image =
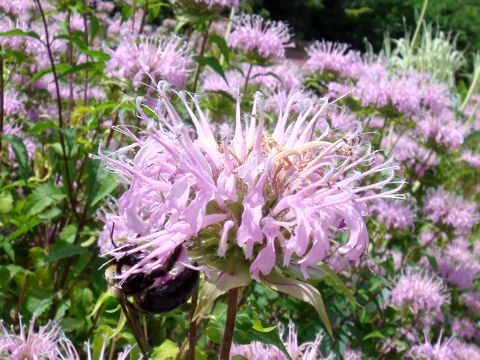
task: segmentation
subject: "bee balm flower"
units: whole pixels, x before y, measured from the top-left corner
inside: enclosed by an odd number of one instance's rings
[[[100,154],[101,158],[128,183],[129,189],[118,199],[116,212],[104,214],[105,229],[98,242],[104,254],[109,252],[116,257],[141,252],[146,256],[124,273],[125,277],[137,272],[151,272],[155,266],[160,266],[177,246],[183,244],[201,248],[202,258],[198,262],[208,262],[208,253],[214,253],[215,261],[222,257],[232,260],[239,257],[249,264],[251,273],[258,282],[261,275],[268,275],[274,267],[300,266],[304,277],[308,277],[307,267],[316,265],[332,252],[337,251],[350,260],[358,259],[368,244],[368,233],[363,218],[367,213],[366,202],[381,197],[398,197],[399,186],[381,191],[394,177],[391,159],[383,163],[376,162],[376,155],[368,144],[363,144],[359,130],[342,135],[326,130],[319,135],[315,130],[315,124],[328,107],[326,99],[320,104],[307,101],[293,121],[289,123],[291,110],[297,99],[296,95],[290,97],[286,109],[279,115],[274,129],[268,131],[265,127],[262,97],[257,94],[251,114],[242,121],[238,98],[234,129],[231,135],[220,138],[200,108],[198,97],[181,92],[177,93],[195,129],[186,126],[168,98],[163,87],[159,86],[159,101],[155,111],[158,121],[148,118],[139,105],[139,112],[149,124],[146,132],[139,136],[134,135],[126,125],[121,130],[133,138],[134,143],[111,154]],[[349,241],[339,244],[335,239],[335,232],[340,226],[349,233]],[[187,102],[187,98],[193,102],[193,108]]]

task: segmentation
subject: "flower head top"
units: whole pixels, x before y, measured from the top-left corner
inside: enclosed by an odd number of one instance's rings
[[[294,324],[291,321],[288,326],[288,333],[285,337],[285,330],[283,324],[279,323],[278,328],[282,341],[288,353],[292,359],[315,360],[328,359],[322,355],[318,349],[320,344],[323,339],[323,333],[318,333],[314,341],[305,343],[298,345],[297,332]],[[266,345],[256,341],[251,343],[246,345],[241,345],[233,344],[232,350],[230,356],[240,355],[250,360],[256,360],[271,359],[286,360],[287,358],[283,352],[273,345]]]
[[[78,355],[73,345],[70,340],[66,338],[58,325],[50,322],[40,327],[36,333],[34,330],[35,317],[31,320],[28,329],[22,323],[20,317],[20,332],[17,336],[12,326],[10,332],[0,320],[0,355],[1,359],[22,360],[74,360],[79,359]]]
[[[350,77],[354,76],[353,70],[356,68],[352,66],[360,60],[360,53],[353,51],[348,51],[349,45],[341,43],[336,43],[325,41],[320,42],[316,40],[307,50],[309,58],[305,64],[306,68],[312,71],[317,71],[321,73],[325,71],[329,71],[344,77]]]
[[[368,212],[365,202],[380,197],[395,197],[401,185],[376,193],[393,180],[394,174],[391,159],[383,163],[375,163],[376,155],[368,144],[363,144],[360,131],[339,135],[328,130],[320,134],[314,131],[316,121],[329,105],[324,99],[321,104],[307,102],[289,124],[291,109],[298,96],[292,96],[278,117],[275,128],[269,131],[265,128],[263,99],[257,94],[251,113],[242,121],[238,97],[234,130],[230,136],[218,138],[201,109],[197,97],[183,92],[177,93],[194,127],[194,131],[186,126],[159,83],[159,101],[155,112],[159,122],[150,119],[146,134],[137,138],[126,125],[121,130],[132,137],[135,143],[108,155],[100,155],[129,185],[129,189],[119,198],[117,212],[103,215],[106,226],[99,240],[103,253],[112,251],[112,256],[120,257],[128,253],[143,252],[146,257],[127,271],[124,276],[137,272],[151,272],[153,266],[162,264],[175,247],[183,243],[202,248],[200,262],[208,260],[208,252],[218,259],[228,254],[230,260],[235,256],[248,261],[253,278],[259,280],[261,275],[268,275],[274,267],[299,266],[307,279],[307,267],[316,265],[330,253],[337,251],[350,260],[356,259],[363,253],[368,241],[368,233],[363,218]],[[335,241],[335,232],[340,225],[349,233],[349,240],[343,244]],[[130,246],[126,251],[123,246],[112,250],[110,235],[115,239],[122,239]],[[140,116],[148,118],[139,105]]]
[[[177,88],[184,88],[187,82],[187,78],[192,66],[192,61],[189,47],[185,41],[177,36],[164,36],[152,37],[144,36],[136,37],[130,34],[124,34],[116,50],[107,50],[112,57],[106,64],[108,73],[112,76],[123,78],[128,78],[132,77],[134,82],[139,82],[149,76],[156,81],[163,80],[167,81]]]
[[[441,306],[445,304],[449,299],[444,285],[442,281],[433,275],[425,272],[415,272],[410,269],[405,274],[401,276],[394,288],[389,295],[391,303],[398,307],[403,307],[407,306],[414,314],[423,314],[427,315],[433,311],[437,313],[441,311]]]
[[[229,46],[240,49],[246,54],[251,53],[256,57],[260,57],[265,61],[277,61],[285,59],[285,48],[291,46],[290,41],[291,36],[289,32],[288,25],[282,22],[270,21],[266,21],[259,15],[255,15],[251,16],[243,13],[242,15],[236,16],[233,22],[233,30],[228,40]]]

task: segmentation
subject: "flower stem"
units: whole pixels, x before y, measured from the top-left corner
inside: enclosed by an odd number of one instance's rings
[[[223,339],[221,344],[219,360],[228,360],[229,358],[231,346],[233,338],[237,308],[237,304],[239,292],[239,288],[234,288],[229,290],[228,295],[228,300],[227,315],[225,329]]]
[[[187,356],[187,360],[195,360],[195,348],[197,337],[197,325],[196,320],[193,320],[193,316],[194,316],[198,300],[199,286],[197,281],[192,298],[191,308],[187,318],[190,320],[189,331],[189,347]]]
[[[199,56],[202,57],[204,53],[206,45],[207,40],[209,35],[209,31],[212,21],[209,21],[206,29],[204,33]],[[194,77],[194,81],[192,91],[196,92],[197,85],[201,68],[201,64],[200,61],[197,65]]]

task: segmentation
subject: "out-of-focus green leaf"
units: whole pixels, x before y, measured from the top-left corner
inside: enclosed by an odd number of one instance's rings
[[[63,228],[59,235],[60,240],[64,241],[71,244],[73,243],[77,230],[77,224],[71,224]]]
[[[0,213],[6,213],[12,210],[13,206],[13,199],[11,193],[7,191],[4,191],[0,193]]]
[[[99,25],[99,21],[97,17],[93,14],[92,13],[89,17],[90,28],[89,30],[90,40],[91,43],[98,33]]]
[[[28,153],[22,139],[12,134],[7,135],[3,135],[7,142],[11,145],[12,149],[15,154],[15,158],[25,181],[27,181],[29,174],[28,157]]]
[[[32,295],[28,297],[27,304],[27,308],[32,314],[34,313],[38,318],[51,304],[54,296],[51,292],[45,289],[39,288],[38,287]]]
[[[40,261],[36,266],[39,267],[54,261],[56,261],[67,258],[86,252],[88,250],[85,248],[77,245],[71,244],[58,242],[54,245],[56,245],[56,249],[52,251],[49,255],[46,256],[44,260]]]
[[[209,42],[213,42],[216,43],[227,63],[229,63],[229,49],[227,44],[224,38],[215,33],[211,33],[209,37]]]
[[[43,42],[40,37],[36,32],[32,31],[30,31],[26,32],[21,29],[13,29],[8,31],[0,33],[0,37],[7,36],[22,36],[31,37]]]
[[[380,330],[376,330],[366,335],[363,339],[364,341],[369,339],[374,338],[386,339],[386,337]]]
[[[220,344],[222,339],[222,334],[220,330],[217,327],[211,326],[206,329],[206,333],[209,339],[215,343],[218,344]]]
[[[57,126],[51,121],[42,121],[35,123],[35,124],[28,132],[28,134],[32,135],[33,134],[44,131],[48,129],[55,129]]]
[[[175,358],[179,350],[179,347],[172,341],[167,339],[160,345],[154,348],[152,355],[151,355],[153,360],[166,360]]]
[[[208,57],[194,56],[194,58],[198,63],[209,66],[213,70],[221,76],[225,81],[228,84],[224,71],[221,65],[218,60],[214,57]]]
[[[469,144],[471,143],[476,144],[480,143],[480,129],[479,131],[475,131],[469,134],[464,140],[464,144]]]
[[[101,69],[105,68],[105,64],[102,60],[98,62],[88,62],[71,67],[71,69],[67,70],[60,75],[59,74],[59,78],[62,78],[68,75],[79,71],[92,69],[94,70]]]

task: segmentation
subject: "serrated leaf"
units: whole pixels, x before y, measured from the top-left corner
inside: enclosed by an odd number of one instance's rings
[[[264,284],[273,290],[287,294],[312,305],[319,315],[325,327],[333,340],[333,335],[330,323],[321,294],[315,287],[307,283],[295,279],[284,277],[276,267],[272,272],[266,276],[261,276],[262,282]]]
[[[28,203],[30,206],[28,213],[31,215],[35,215],[41,212],[46,208],[51,205],[63,199],[65,195],[61,187],[51,184],[42,184],[31,194],[28,197]]]
[[[227,80],[223,69],[221,65],[218,60],[214,57],[208,57],[194,56],[193,58],[199,63],[208,66],[222,77],[228,85],[228,81]]]

